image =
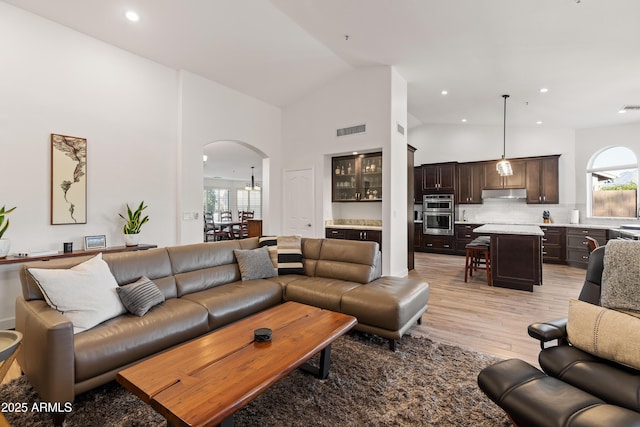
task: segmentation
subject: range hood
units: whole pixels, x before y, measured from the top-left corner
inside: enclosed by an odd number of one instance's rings
[[[526,199],[526,189],[500,189],[498,190],[482,190],[482,199]]]

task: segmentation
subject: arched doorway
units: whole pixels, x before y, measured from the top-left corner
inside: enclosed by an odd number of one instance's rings
[[[203,209],[206,217],[210,215],[216,223],[228,218],[222,213],[230,212],[232,221],[241,221],[240,212],[246,211],[253,212],[254,219],[262,219],[264,212],[263,194],[266,181],[263,177],[263,166],[266,156],[263,152],[244,142],[223,140],[210,143],[203,147]]]

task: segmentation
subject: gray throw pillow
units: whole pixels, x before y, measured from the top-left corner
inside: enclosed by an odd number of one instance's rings
[[[243,282],[244,281],[265,278],[276,277],[277,273],[271,261],[267,247],[261,247],[253,250],[244,250],[234,249],[234,253],[238,262],[239,267]]]
[[[123,304],[129,312],[140,317],[147,313],[152,307],[165,301],[164,295],[153,281],[144,276],[135,282],[117,288],[117,292],[120,299]]]

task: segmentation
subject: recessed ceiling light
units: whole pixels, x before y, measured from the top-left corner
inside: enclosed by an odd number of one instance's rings
[[[548,88],[541,88],[540,91],[540,93],[546,93],[548,92]]]
[[[443,95],[447,95],[448,93],[448,91],[446,90],[442,90],[441,93]]]
[[[357,151],[353,151],[352,153],[353,155],[357,155],[359,153]]]
[[[618,110],[619,115],[620,114],[622,114],[626,113],[626,110],[625,109],[622,109]]]
[[[467,121],[467,120],[468,119],[464,118],[460,120],[464,123],[468,122]]]
[[[130,10],[125,13],[125,16],[129,21],[134,22],[138,22],[139,20],[139,14],[134,11]]]
[[[540,125],[541,123],[542,125],[542,121],[537,121],[536,124]]]

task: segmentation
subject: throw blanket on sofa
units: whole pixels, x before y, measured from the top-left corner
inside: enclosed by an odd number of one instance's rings
[[[604,268],[602,276],[601,305],[608,308],[626,311],[627,309],[632,315],[640,316],[640,241],[624,240],[610,240],[606,246],[604,258]]]

